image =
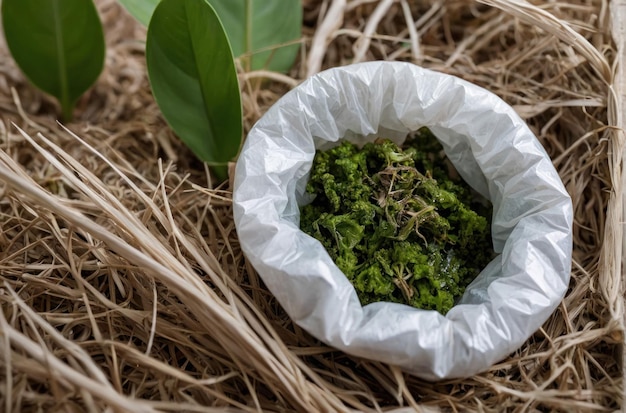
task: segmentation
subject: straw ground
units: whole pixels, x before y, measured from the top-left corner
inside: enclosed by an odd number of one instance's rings
[[[291,322],[242,255],[233,224],[229,183],[216,186],[207,171],[170,132],[151,97],[144,64],[144,31],[113,0],[97,1],[107,34],[106,69],[95,87],[80,100],[74,121],[60,126],[56,104],[28,85],[2,46],[0,50],[0,411],[192,411],[611,411],[622,407],[623,293],[621,281],[622,193],[622,91],[615,78],[620,50],[611,35],[611,19],[617,9],[604,0],[550,2],[439,0],[303,0],[304,24],[300,59],[288,75],[260,72],[240,73],[246,131],[284,93],[317,70],[358,61],[380,59],[409,61],[470,80],[501,96],[527,121],[549,153],[575,203],[574,258],[569,292],[549,320],[518,350],[487,371],[471,378],[429,383],[404,374],[396,368],[348,356],[318,342]]]

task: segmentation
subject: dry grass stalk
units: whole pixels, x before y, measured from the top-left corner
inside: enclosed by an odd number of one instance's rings
[[[274,101],[312,72],[358,60],[384,59],[407,60],[461,77],[490,89],[510,103],[529,123],[552,158],[575,204],[574,257],[570,290],[557,311],[524,346],[486,372],[467,379],[428,383],[400,372],[397,368],[351,357],[322,344],[291,323],[241,253],[234,228],[228,186],[214,187],[207,172],[167,129],[149,92],[143,60],[144,32],[111,0],[97,2],[107,31],[107,68],[95,88],[80,101],[76,120],[66,129],[55,122],[56,104],[27,85],[9,58],[0,58],[0,307],[0,397],[4,411],[267,411],[559,411],[610,411],[622,406],[623,292],[620,255],[623,232],[623,131],[624,89],[613,69],[618,52],[611,39],[609,4],[602,0],[538,3],[483,0],[481,4],[464,0],[440,1],[304,0],[303,56],[288,76],[260,72],[240,73],[247,130]],[[267,77],[266,85],[251,79]]]

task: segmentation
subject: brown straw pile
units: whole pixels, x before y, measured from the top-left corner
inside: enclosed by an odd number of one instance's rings
[[[458,76],[489,89],[511,104],[532,128],[552,158],[573,200],[575,212],[572,278],[567,296],[551,317],[518,351],[483,373],[470,378],[430,383],[405,374],[395,367],[352,357],[321,344],[290,321],[241,253],[233,224],[230,185],[214,186],[206,170],[168,129],[150,93],[144,62],[145,31],[112,0],[97,1],[105,27],[108,47],[105,70],[95,87],[81,99],[73,123],[57,124],[59,109],[51,99],[34,90],[16,68],[4,45],[0,45],[0,394],[0,411],[80,412],[345,411],[516,411],[611,411],[623,408],[623,293],[621,266],[623,226],[622,169],[624,92],[616,73],[626,73],[618,63],[622,47],[618,13],[626,7],[606,0],[507,1],[501,0],[303,0],[304,25],[300,58],[288,76],[264,72],[240,73],[246,131],[286,91],[320,69],[366,60],[405,60]]]

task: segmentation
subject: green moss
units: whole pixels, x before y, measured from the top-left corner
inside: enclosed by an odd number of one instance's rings
[[[405,146],[404,150],[389,140],[378,140],[359,149],[348,141],[330,150],[316,154],[307,191],[316,196],[312,203],[301,208],[301,229],[322,243],[338,266],[354,286],[363,304],[379,301],[400,302],[420,308],[435,310],[445,314],[463,293],[466,287],[492,258],[489,221],[490,209],[476,202],[476,196],[463,181],[447,174],[451,167],[444,157],[441,146],[428,129],[422,128]]]

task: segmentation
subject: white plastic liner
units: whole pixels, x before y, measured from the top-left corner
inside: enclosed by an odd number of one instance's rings
[[[312,77],[281,98],[250,131],[237,162],[234,187],[234,218],[242,250],[293,321],[323,342],[351,354],[400,366],[403,370],[426,379],[466,377],[485,370],[519,347],[549,317],[564,295],[569,282],[572,242],[572,202],[543,147],[513,109],[492,93],[461,79],[400,62],[369,62],[331,69]],[[375,303],[362,307],[353,288],[318,241],[299,230],[299,205],[308,201],[305,189],[316,148],[327,149],[343,138],[360,145],[381,135],[401,143],[408,133],[427,125],[442,143],[447,154],[465,180],[494,204],[492,231],[494,248],[498,255],[469,286],[461,300],[445,317],[434,311],[425,311],[394,303]]]

